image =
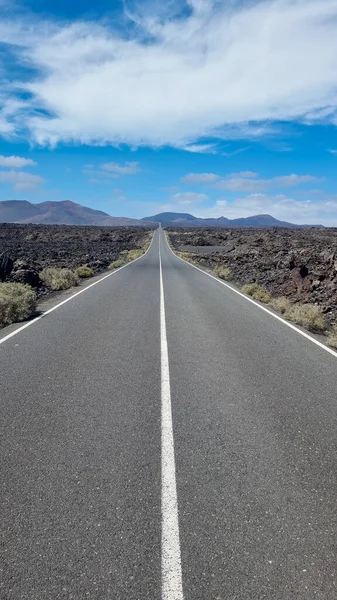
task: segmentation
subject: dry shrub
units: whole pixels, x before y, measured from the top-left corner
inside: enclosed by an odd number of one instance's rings
[[[284,297],[279,297],[272,300],[272,307],[283,314],[290,310],[291,306],[291,305],[288,299]]]
[[[321,307],[311,304],[293,304],[295,305],[289,305],[289,309],[285,311],[284,315],[287,320],[291,321],[303,326],[310,331],[317,332],[321,332],[325,330],[325,325],[324,316]]]
[[[3,327],[12,323],[25,320],[32,316],[36,310],[36,295],[33,289],[29,285],[7,282],[9,283],[0,283],[0,327]]]
[[[272,298],[271,294],[257,283],[253,283],[251,284],[247,284],[242,287],[242,292],[250,296],[256,300],[262,302],[266,303],[270,303],[272,299]]]
[[[144,251],[141,249],[132,249],[134,250],[129,250],[127,253],[127,261],[129,262],[134,260],[140,257],[144,254]]]
[[[79,278],[88,278],[93,277],[94,273],[93,269],[90,267],[86,265],[85,265],[77,268],[75,272],[75,276]]]
[[[117,269],[123,266],[127,263],[126,259],[121,259],[123,258],[113,261],[109,266],[109,270],[116,269]]]
[[[214,274],[218,277],[224,280],[228,280],[230,277],[232,272],[230,268],[229,267],[221,266],[217,266],[214,270]]]
[[[332,329],[332,330],[329,334],[327,340],[327,344],[332,348],[337,349],[337,324],[335,324]]]
[[[54,290],[59,290],[68,289],[78,284],[78,280],[74,272],[68,269],[64,268],[46,267],[40,274],[40,278],[49,289]]]

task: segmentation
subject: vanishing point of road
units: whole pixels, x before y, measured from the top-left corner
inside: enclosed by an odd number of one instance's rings
[[[336,481],[337,477],[337,357],[226,286],[174,256],[161,229],[156,230],[150,250],[143,257],[103,279],[28,326],[14,325],[0,332],[1,462],[1,567],[0,600],[298,600],[333,600],[337,598],[336,575],[337,545]]]

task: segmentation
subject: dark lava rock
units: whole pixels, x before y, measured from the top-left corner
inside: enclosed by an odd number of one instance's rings
[[[0,280],[5,282],[6,278],[8,278],[12,271],[13,267],[13,262],[12,260],[7,254],[3,253],[4,254],[0,254]]]
[[[12,280],[15,282],[19,283],[28,284],[33,287],[35,288],[39,287],[40,282],[38,273],[34,270],[22,269],[21,270],[15,271],[12,276]]]
[[[141,248],[148,238],[148,232],[152,227],[114,227],[84,226],[0,224],[0,270],[0,280],[4,276],[13,280],[27,281],[30,285],[34,285],[36,281],[36,273],[40,273],[45,267],[67,268],[74,270],[78,267],[88,263],[93,267],[96,274],[106,270],[110,263],[120,258],[123,251]],[[38,296],[48,293],[40,283],[37,289]],[[30,275],[21,273],[17,275],[17,272],[30,271]],[[1,260],[2,255],[6,255],[6,260]]]
[[[316,303],[323,307],[329,322],[337,322],[337,228],[273,229],[231,229],[230,234],[231,238],[229,243],[227,230],[209,229],[200,230],[196,229],[180,229],[172,234],[171,238],[174,248],[178,249],[188,244],[190,253],[195,248],[194,259],[210,269],[222,265],[231,269],[231,281],[241,284],[256,282],[267,289],[274,296],[285,296],[292,302]],[[203,252],[203,246],[214,247],[214,253]],[[199,243],[203,237],[203,244]]]

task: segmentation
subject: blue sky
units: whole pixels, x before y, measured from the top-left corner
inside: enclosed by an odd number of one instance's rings
[[[68,199],[120,216],[144,217],[166,210],[216,217],[223,215],[231,218],[261,213],[300,223],[320,223],[337,226],[337,0],[167,0],[140,0],[81,2],[29,0],[0,0],[0,199],[26,199],[33,202]]]

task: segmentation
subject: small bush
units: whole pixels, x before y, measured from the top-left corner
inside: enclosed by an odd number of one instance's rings
[[[74,272],[68,269],[64,268],[63,269],[52,267],[48,267],[43,270],[40,274],[40,279],[44,282],[46,286],[52,290],[59,290],[68,289],[78,284],[78,280]]]
[[[224,280],[228,280],[230,277],[232,272],[230,268],[222,266],[216,266],[214,270],[214,274],[220,278]]]
[[[188,252],[184,252],[176,251],[175,253],[177,256],[190,263],[193,265],[198,266],[199,264],[193,257],[194,255]]]
[[[242,292],[250,296],[256,300],[266,303],[270,303],[272,299],[272,298],[271,294],[257,283],[253,283],[251,284],[247,284],[242,287]]]
[[[333,327],[332,331],[329,334],[327,340],[327,344],[332,348],[337,349],[337,325],[336,323]]]
[[[138,258],[144,254],[144,251],[141,249],[136,249],[132,250],[129,250],[127,253],[127,258],[128,262],[134,260]]]
[[[284,297],[280,297],[278,298],[273,299],[272,303],[272,307],[283,314],[291,309],[291,305],[288,299]]]
[[[93,269],[91,267],[84,265],[86,266],[81,266],[77,268],[75,272],[75,276],[79,278],[88,278],[93,277],[94,273]]]
[[[285,311],[284,315],[286,319],[294,322],[298,324],[303,326],[309,330],[315,332],[319,332],[324,331],[325,327],[324,316],[321,308],[318,306],[310,304],[297,304],[293,305],[290,305],[288,310]]]
[[[12,323],[25,320],[33,315],[36,310],[36,295],[30,286],[19,283],[13,283],[9,282],[0,284],[0,327],[3,327]]]
[[[114,261],[109,265],[109,269],[117,269],[125,265],[127,261],[125,260],[127,259],[118,259]]]

